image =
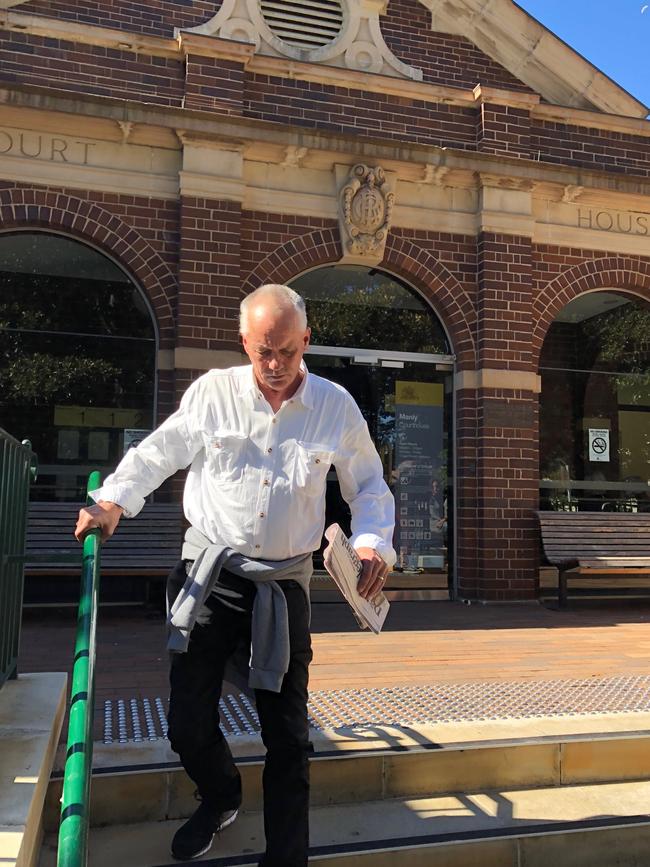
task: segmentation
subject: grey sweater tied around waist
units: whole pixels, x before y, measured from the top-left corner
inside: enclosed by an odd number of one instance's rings
[[[251,632],[251,650],[248,683],[251,688],[280,692],[284,675],[288,670],[290,654],[288,614],[285,596],[278,582],[291,579],[301,585],[309,603],[309,583],[313,569],[312,553],[306,554],[280,561],[270,561],[246,557],[220,542],[212,542],[196,528],[191,527],[186,531],[182,554],[182,559],[194,562],[182,588],[170,606],[167,620],[168,628],[167,649],[172,652],[185,652],[188,646],[190,633],[222,569],[256,583],[256,594],[253,606]]]

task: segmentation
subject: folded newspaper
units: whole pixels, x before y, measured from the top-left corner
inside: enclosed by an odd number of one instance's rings
[[[362,566],[357,553],[338,524],[333,524],[324,532],[329,544],[324,551],[324,563],[327,570],[350,605],[359,625],[363,629],[369,628],[378,635],[382,627],[390,606],[383,592],[378,593],[372,600],[364,599],[357,591],[357,584]]]

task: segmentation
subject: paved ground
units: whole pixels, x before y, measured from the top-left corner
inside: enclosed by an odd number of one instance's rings
[[[311,682],[312,691],[370,689],[448,684],[602,678],[619,678],[602,683],[620,683],[620,676],[650,676],[650,601],[614,603],[580,601],[563,613],[540,605],[464,605],[447,602],[394,602],[384,632],[379,636],[360,632],[344,604],[315,604],[313,619],[314,649]],[[118,700],[141,703],[147,699],[156,717],[156,703],[167,700],[167,664],[161,613],[140,608],[102,608],[98,629],[95,737],[102,739],[105,707],[116,717]],[[23,671],[71,670],[75,627],[73,609],[27,609],[23,625],[20,666]]]

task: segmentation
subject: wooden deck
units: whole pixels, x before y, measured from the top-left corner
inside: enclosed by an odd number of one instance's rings
[[[313,626],[314,659],[311,670],[311,689],[359,688],[432,683],[443,681],[537,679],[601,676],[617,674],[650,674],[650,600],[627,603],[579,602],[562,612],[536,604],[514,605],[465,605],[448,602],[420,602],[394,603],[384,632],[379,636],[359,631],[344,604],[314,605]],[[102,609],[98,631],[97,702],[115,696],[166,695],[167,665],[162,616],[137,609],[109,609]],[[74,613],[70,610],[47,610],[27,611],[23,625],[20,669],[24,671],[69,670],[74,642]]]
[[[601,602],[579,602],[567,611],[559,611],[539,605],[464,605],[452,603],[402,603],[394,605],[385,632],[378,636],[354,631],[352,623],[348,632],[327,631],[331,617],[334,629],[342,617],[324,611],[315,618],[321,629],[314,636],[314,660],[311,671],[312,689],[352,688],[434,683],[442,681],[580,678],[621,674],[650,674],[650,600],[609,606]]]

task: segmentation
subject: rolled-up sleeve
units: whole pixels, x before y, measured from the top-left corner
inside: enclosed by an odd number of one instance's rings
[[[201,446],[200,439],[190,434],[188,418],[191,413],[194,389],[191,387],[183,398],[179,409],[168,418],[136,447],[129,450],[117,467],[105,480],[102,487],[89,493],[96,503],[102,500],[116,503],[123,508],[126,517],[135,517],[145,504],[145,498],[175,472],[188,466]]]
[[[396,554],[392,544],[395,521],[395,510],[394,499],[383,477],[382,463],[369,433],[367,425],[356,405],[351,403],[347,408],[346,433],[334,461],[342,495],[351,509],[351,543],[355,548],[368,547],[375,549],[390,567],[396,562]]]

